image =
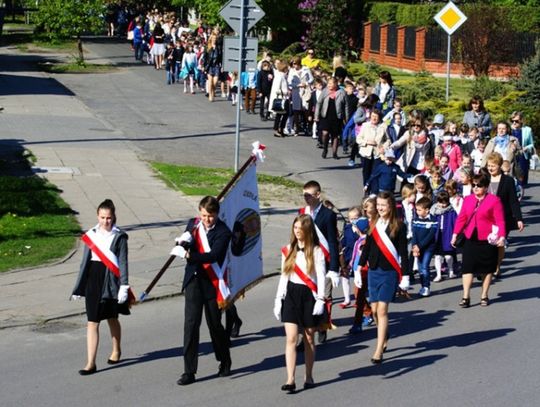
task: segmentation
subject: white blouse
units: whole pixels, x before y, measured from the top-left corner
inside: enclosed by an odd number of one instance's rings
[[[317,285],[317,294],[313,293],[315,298],[324,299],[324,294],[325,284],[326,266],[324,254],[322,250],[319,246],[316,246],[314,250],[314,260],[315,274],[309,275],[307,276]],[[278,298],[284,298],[286,293],[286,289],[288,281],[297,284],[305,284],[301,278],[294,272],[288,275],[283,273],[286,258],[282,253],[282,271],[276,296]],[[303,251],[297,251],[296,264],[305,272],[307,268],[306,265],[306,259]],[[286,247],[290,250],[290,246]]]

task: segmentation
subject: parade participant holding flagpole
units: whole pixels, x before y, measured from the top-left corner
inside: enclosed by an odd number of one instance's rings
[[[321,185],[316,181],[312,180],[303,185],[303,196],[307,206],[299,210],[299,214],[307,214],[311,216],[313,220],[320,247],[325,256],[326,266],[327,271],[325,286],[325,299],[328,316],[328,320],[324,327],[319,332],[318,343],[325,343],[327,336],[327,328],[331,326],[332,288],[338,286],[340,282],[340,277],[337,271],[339,270],[339,246],[338,241],[337,218],[336,214],[330,209],[324,206],[321,200]]]
[[[403,272],[408,269],[407,234],[406,226],[397,218],[395,201],[392,192],[383,191],[378,194],[376,199],[377,217],[370,227],[364,248],[360,258],[360,266],[369,265],[368,278],[369,294],[373,316],[377,326],[377,344],[371,363],[376,364],[382,363],[383,353],[386,349],[388,340],[388,307],[395,294]]]
[[[188,385],[194,382],[198,366],[199,334],[203,308],[209,330],[216,358],[220,362],[218,374],[221,378],[231,375],[231,364],[229,339],[221,322],[221,310],[230,294],[224,280],[225,260],[232,233],[225,223],[218,218],[220,206],[218,199],[211,196],[206,196],[199,202],[199,217],[191,219],[188,223],[186,230],[176,241],[180,244],[175,247],[177,256],[185,258],[187,262],[185,272],[182,289],[185,293],[184,346],[184,365],[185,371],[176,383],[180,385]]]
[[[325,286],[325,256],[319,242],[311,216],[304,214],[296,217],[293,223],[289,245],[282,248],[282,270],[274,305],[274,314],[276,318],[284,323],[286,335],[286,358],[287,382],[280,389],[291,393],[296,390],[295,377],[297,351],[296,346],[299,334],[299,329],[303,328],[304,336],[305,360],[306,370],[304,380],[304,390],[315,386],[312,372],[315,358],[315,350],[314,333],[325,308],[324,294]]]
[[[128,277],[128,248],[127,244],[128,236],[116,226],[115,206],[110,199],[106,199],[99,206],[97,212],[98,224],[87,232],[82,238],[85,246],[79,274],[71,299],[78,299],[84,296],[86,301],[87,325],[87,362],[85,368],[79,371],[79,375],[89,375],[96,372],[96,357],[99,341],[99,325],[102,320],[107,320],[112,338],[112,351],[108,364],[115,364],[120,361],[121,353],[121,326],[118,319],[118,314],[130,315],[129,304],[134,300],[134,296],[129,288]]]

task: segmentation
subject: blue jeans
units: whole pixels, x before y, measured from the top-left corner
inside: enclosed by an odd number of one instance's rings
[[[142,60],[144,51],[143,43],[141,42],[136,42],[138,43],[134,43],[135,53],[135,59],[138,60]]]
[[[418,259],[419,267],[419,271],[421,283],[422,287],[430,288],[430,276],[429,269],[431,260],[434,252],[434,248],[428,248],[423,250],[422,250]]]

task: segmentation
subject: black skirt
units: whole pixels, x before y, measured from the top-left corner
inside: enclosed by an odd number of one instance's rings
[[[315,299],[311,290],[306,285],[293,283],[289,281],[287,286],[287,290],[282,309],[282,322],[292,323],[304,328],[308,328],[317,327],[321,321],[321,317],[312,315],[315,303]]]
[[[117,299],[101,299],[106,275],[106,267],[102,262],[96,261],[91,261],[87,275],[87,279],[85,293],[85,298],[87,318],[89,322],[99,322],[106,319],[118,318],[119,313],[126,315],[130,314],[128,302],[127,301],[123,304],[118,304]]]
[[[462,274],[470,274],[481,275],[495,273],[497,265],[498,254],[498,250],[496,246],[490,244],[486,241],[478,240],[474,238],[466,239],[463,248]]]

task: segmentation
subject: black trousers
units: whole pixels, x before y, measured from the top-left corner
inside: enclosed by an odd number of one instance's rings
[[[210,281],[206,278],[195,275],[185,288],[185,309],[184,332],[184,359],[185,373],[192,374],[196,374],[198,365],[198,353],[200,334],[200,326],[202,319],[202,313],[204,308],[206,321],[208,326],[216,359],[220,362],[225,363],[230,363],[230,349],[229,339],[221,322],[221,312],[218,307],[215,294],[215,290]]]

